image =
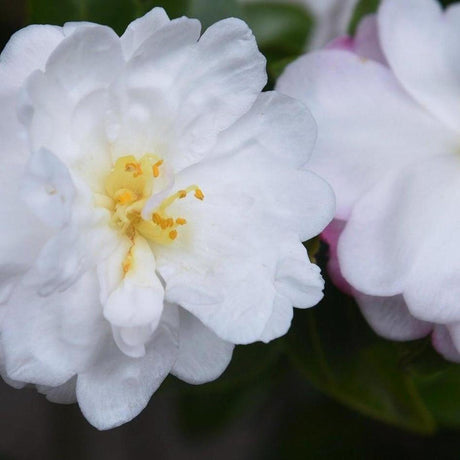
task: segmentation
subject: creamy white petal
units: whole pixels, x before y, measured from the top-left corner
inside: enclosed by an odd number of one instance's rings
[[[102,351],[94,365],[85,372],[79,373],[77,383],[77,397],[82,412],[92,425],[101,430],[112,428],[127,422],[136,416],[144,409],[152,395],[169,373],[177,356],[178,344],[178,313],[175,307],[165,310],[166,314],[148,346],[144,357],[135,359],[126,356],[113,344]]]
[[[124,256],[129,257],[128,268],[118,287],[114,289],[108,297],[104,305],[104,316],[112,325],[120,327],[134,327],[150,325],[155,329],[160,319],[163,309],[164,289],[155,272],[156,267],[155,258],[148,243],[144,238],[137,236],[134,241],[129,253]],[[122,270],[122,261],[118,266],[120,271]]]
[[[460,124],[460,112],[457,107],[460,96],[460,52],[457,45],[460,35],[460,5],[452,5],[444,14],[439,3],[434,0],[387,0],[382,3],[378,16],[381,42],[383,50],[394,73],[409,93],[425,107],[458,132]]]
[[[65,383],[56,387],[52,387],[41,385],[36,385],[39,392],[45,395],[48,400],[55,403],[66,404],[73,404],[77,402],[76,391],[76,382],[77,378],[78,377],[74,376]]]
[[[216,335],[194,316],[181,308],[180,311],[180,343],[177,359],[171,371],[171,373],[182,380],[192,384],[200,384],[214,380],[222,374],[230,362],[232,356],[234,345],[221,339]]]
[[[458,135],[427,114],[405,93],[389,69],[378,63],[344,51],[327,50],[303,56],[289,66],[278,81],[277,88],[282,92],[299,99],[309,107],[318,125],[318,140],[310,165],[311,169],[317,172],[331,184],[337,195],[337,218],[346,219],[356,201],[387,171],[399,168],[411,161],[417,161],[428,156],[456,151],[458,144]]]

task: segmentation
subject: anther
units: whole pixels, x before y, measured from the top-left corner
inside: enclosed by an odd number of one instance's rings
[[[175,240],[177,236],[177,231],[175,230],[173,230],[169,232],[169,237],[171,240]]]
[[[179,190],[177,193],[179,198],[181,199],[186,197],[187,195],[187,191],[185,190]]]
[[[143,174],[142,168],[139,162],[130,162],[125,164],[125,171],[132,172],[133,172],[133,177],[137,177]]]
[[[176,224],[179,225],[185,225],[187,223],[186,219],[182,218],[177,218],[176,220]]]
[[[197,188],[194,195],[197,199],[202,200],[204,199],[204,195],[202,191],[200,190],[202,189]]]

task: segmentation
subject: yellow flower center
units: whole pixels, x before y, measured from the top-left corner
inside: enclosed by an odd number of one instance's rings
[[[151,214],[148,220],[142,217],[142,211],[147,201],[152,194],[161,191],[154,188],[159,184],[158,178],[162,175],[163,160],[154,155],[146,154],[139,161],[133,156],[124,156],[117,160],[105,183],[106,197],[99,197],[99,203],[108,208],[112,213],[112,224],[131,240],[132,245],[123,263],[123,272],[127,273],[132,265],[132,251],[136,234],[139,234],[151,242],[164,245],[172,243],[177,237],[179,228],[187,223],[185,218],[178,216],[173,216],[168,213],[168,209],[176,200],[185,198],[189,193],[194,192],[194,196],[199,200],[204,200],[204,194],[197,185],[192,185],[165,198]]]

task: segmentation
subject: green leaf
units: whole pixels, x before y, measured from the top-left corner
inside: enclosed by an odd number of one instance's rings
[[[351,22],[349,26],[349,33],[353,36],[359,23],[364,16],[371,14],[376,12],[380,3],[380,0],[360,0],[355,8]]]
[[[431,433],[435,428],[435,423],[414,382],[410,367],[411,358],[407,347],[412,347],[423,346],[423,341],[408,345],[389,342],[377,337],[371,330],[360,314],[358,308],[350,298],[339,293],[332,286],[328,286],[324,301],[316,308],[305,311],[297,311],[294,326],[288,339],[289,354],[297,367],[310,383],[328,395],[359,412],[393,425],[420,433]]]

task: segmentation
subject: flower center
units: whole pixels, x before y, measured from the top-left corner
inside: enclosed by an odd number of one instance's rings
[[[154,155],[146,154],[139,161],[133,156],[125,156],[118,159],[106,180],[105,185],[106,195],[101,204],[112,212],[111,223],[132,241],[132,245],[123,263],[123,270],[126,275],[132,264],[131,257],[135,236],[139,234],[151,242],[164,245],[172,243],[177,237],[179,228],[187,223],[186,219],[180,216],[173,216],[168,213],[168,208],[177,200],[186,198],[189,193],[194,192],[194,197],[200,200],[204,200],[204,194],[198,186],[192,185],[163,199],[147,219],[143,217],[142,212],[147,201],[153,194],[161,192],[160,185],[160,179],[162,175],[163,160]]]

